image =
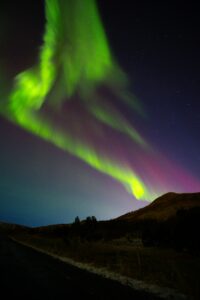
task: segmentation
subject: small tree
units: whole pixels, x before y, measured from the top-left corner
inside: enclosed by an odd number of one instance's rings
[[[74,222],[75,223],[73,224],[80,225],[80,220],[78,216],[77,215]]]
[[[86,219],[86,223],[89,224],[91,224],[92,220],[92,219],[89,215]]]
[[[97,223],[97,220],[95,216],[88,216],[86,219],[86,224],[91,225],[93,225]]]
[[[95,216],[92,216],[91,219],[92,223],[97,223],[97,220]]]

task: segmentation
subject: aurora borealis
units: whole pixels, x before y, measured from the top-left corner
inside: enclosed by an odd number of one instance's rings
[[[90,173],[94,169],[98,185],[99,175],[111,178],[114,189],[118,188],[128,195],[129,201],[135,203],[134,199],[147,201],[151,201],[157,196],[167,191],[188,192],[199,191],[200,183],[198,172],[194,173],[183,164],[174,161],[166,151],[162,151],[157,143],[148,134],[148,122],[151,116],[139,96],[135,97],[131,85],[131,74],[126,73],[114,54],[100,14],[102,7],[101,0],[97,3],[93,0],[82,1],[46,0],[44,4],[44,13],[43,32],[40,28],[41,40],[34,55],[34,61],[25,68],[21,65],[13,76],[5,72],[6,67],[5,60],[0,60],[0,74],[1,86],[0,113],[2,117],[20,129],[40,139],[50,147],[55,147],[64,152],[67,161],[72,156],[77,160],[75,164],[78,173],[81,172],[77,164],[82,162],[88,166],[85,171]],[[73,210],[73,200],[68,199],[64,208]],[[90,199],[86,201],[94,201],[98,211],[99,201]],[[106,196],[102,185],[102,198]],[[119,207],[123,207],[123,196],[121,200]],[[126,55],[127,49],[123,50],[122,57]],[[88,176],[82,173],[81,179]],[[158,120],[157,129],[162,121]],[[115,208],[115,202],[113,198],[112,203]],[[15,63],[13,67],[8,68],[15,70]],[[66,178],[62,178],[63,185]],[[55,158],[54,167],[58,158]],[[40,164],[40,168],[46,167]],[[61,155],[58,151],[56,155]]]

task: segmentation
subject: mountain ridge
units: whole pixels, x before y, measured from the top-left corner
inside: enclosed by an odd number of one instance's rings
[[[130,222],[136,222],[151,219],[159,221],[165,221],[170,218],[176,215],[178,210],[194,208],[195,207],[200,207],[200,193],[180,193],[171,192],[164,194],[157,198],[150,204],[140,209],[135,211],[129,212],[114,219],[103,221],[99,221],[105,223],[110,223],[119,221]],[[33,231],[35,230],[39,232],[46,231],[52,232],[56,229],[58,232],[64,228],[68,228],[73,224],[55,224],[43,226],[31,227],[26,226],[12,223],[4,222],[0,221],[0,231],[25,231],[29,230]]]
[[[193,207],[199,207],[200,205],[200,192],[198,193],[181,193],[169,192],[157,198],[151,203],[143,208],[140,209],[136,211],[130,212],[121,216],[118,217],[114,220],[135,221],[136,221],[148,219],[153,219],[163,221],[168,219],[173,216],[175,216],[176,212],[181,209],[189,209]]]

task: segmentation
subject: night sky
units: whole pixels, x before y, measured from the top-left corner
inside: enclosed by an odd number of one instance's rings
[[[128,89],[142,112],[138,112],[119,99],[121,94],[117,90],[118,81],[112,90],[103,79],[92,95],[98,99],[94,106],[87,103],[92,103],[90,91],[89,79],[85,80],[88,90],[83,97],[78,88],[83,89],[84,83],[77,85],[75,93],[69,96],[67,104],[59,105],[59,110],[55,104],[44,110],[43,115],[51,119],[53,127],[58,125],[82,143],[88,145],[99,154],[101,167],[96,167],[72,151],[64,151],[62,147],[56,147],[55,143],[47,141],[38,134],[33,134],[9,118],[7,113],[3,108],[0,118],[0,220],[34,226],[47,224],[72,222],[77,215],[82,219],[93,214],[99,219],[109,219],[144,206],[156,196],[169,191],[182,192],[200,192],[200,104],[199,100],[200,90],[200,37],[199,33],[200,27],[199,10],[195,1],[186,2],[176,1],[113,1],[99,0],[97,3],[104,28],[113,57],[129,80]],[[39,0],[18,1],[2,0],[0,6],[0,103],[5,103],[12,88],[15,76],[37,64],[38,53],[41,48],[45,24],[44,2]],[[130,168],[145,186],[144,198],[135,191],[130,194],[130,186],[126,188],[128,181],[124,182],[124,175]],[[103,102],[113,126],[95,120],[96,105]],[[123,175],[110,174],[103,161],[104,157],[115,161],[118,169],[123,165]],[[49,98],[57,100],[57,94],[62,92],[63,81],[58,76],[58,85],[53,86]],[[137,137],[131,140],[127,124],[139,132],[148,147],[142,145]],[[115,169],[112,165],[112,173],[118,173]],[[87,62],[83,53],[82,61]],[[120,117],[117,122],[114,114]],[[58,51],[57,58],[62,55]],[[109,99],[104,104],[104,98]],[[67,41],[73,38],[73,34]]]

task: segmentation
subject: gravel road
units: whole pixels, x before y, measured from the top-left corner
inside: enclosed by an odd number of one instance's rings
[[[122,300],[129,299],[134,299],[139,300],[143,299],[147,300],[156,299],[154,296],[141,292],[136,291],[119,283],[88,272],[62,262],[25,246],[19,244],[9,239],[8,237],[1,235],[0,238],[0,297],[2,300],[7,299],[49,299],[47,300],[56,299],[92,299],[118,299]]]

